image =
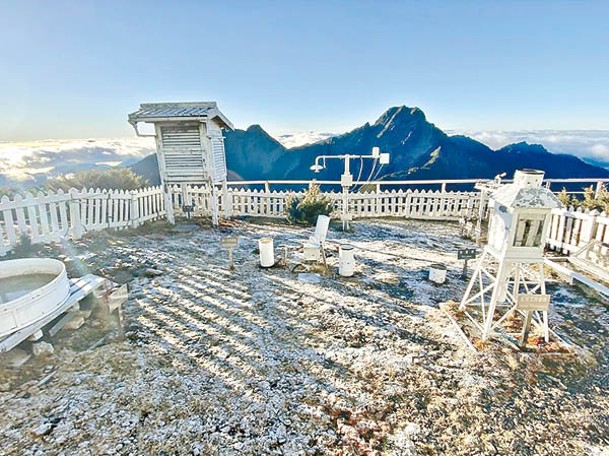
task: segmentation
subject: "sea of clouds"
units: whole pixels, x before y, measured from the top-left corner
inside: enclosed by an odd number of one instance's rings
[[[96,167],[108,167],[132,164],[155,151],[154,139],[134,137],[136,138],[47,140],[23,142],[0,142],[0,185],[8,185],[12,183],[34,184],[43,181],[46,177],[66,173],[71,173]]]
[[[337,133],[312,131],[307,131],[305,132],[294,132],[274,133],[270,134],[286,148],[298,147],[307,144],[312,144],[329,138],[337,135]]]
[[[28,185],[34,185],[43,181],[46,177],[64,173],[70,173],[94,167],[106,167],[124,165],[134,163],[155,151],[154,139],[134,137],[132,138],[66,140],[48,140],[24,142],[0,142],[0,185],[9,185],[16,182]],[[544,145],[551,152],[573,154],[594,164],[609,168],[609,131],[595,130],[574,130],[482,131],[448,130],[448,134],[463,134],[471,137],[496,150],[508,144],[523,141]],[[289,148],[324,140],[338,133],[308,131],[306,132],[281,132],[273,135],[276,139]]]

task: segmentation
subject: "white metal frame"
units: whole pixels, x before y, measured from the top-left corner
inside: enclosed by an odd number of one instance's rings
[[[525,314],[517,309],[518,295],[523,293],[528,294],[546,294],[545,279],[543,268],[544,262],[542,258],[537,261],[528,261],[509,259],[501,260],[485,248],[482,255],[478,261],[460,304],[460,308],[478,331],[482,340],[487,340],[513,312],[517,312],[523,315]],[[549,340],[548,311],[534,311],[532,322],[541,332],[546,342]],[[472,307],[477,309],[479,313],[469,311]]]

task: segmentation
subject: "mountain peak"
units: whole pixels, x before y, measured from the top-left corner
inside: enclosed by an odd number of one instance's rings
[[[410,107],[403,105],[399,106],[395,106],[390,108],[377,119],[374,125],[381,125],[386,126],[390,124],[401,125],[407,125],[426,121],[424,112],[419,107]]]
[[[516,143],[510,144],[499,149],[504,152],[515,153],[540,154],[549,154],[548,150],[544,146],[540,144],[531,144],[525,141],[521,141]]]
[[[266,134],[266,131],[258,124],[252,124],[254,125],[250,125],[247,129],[247,131],[251,133],[255,132],[259,133],[261,132]]]

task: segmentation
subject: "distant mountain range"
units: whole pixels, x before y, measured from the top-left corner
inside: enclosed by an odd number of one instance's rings
[[[494,150],[482,143],[463,135],[449,136],[427,120],[421,109],[401,106],[389,108],[373,125],[368,123],[349,132],[328,138],[315,143],[287,149],[258,125],[251,126],[246,130],[237,130],[226,133],[225,145],[230,179],[257,180],[310,179],[339,180],[343,167],[341,160],[328,160],[326,169],[315,175],[310,169],[316,156],[345,154],[368,155],[374,145],[391,154],[390,164],[372,169],[371,161],[365,161],[361,173],[359,160],[353,160],[351,170],[355,177],[361,174],[362,181],[374,177],[385,180],[426,179],[491,178],[505,171],[510,178],[516,169],[529,168],[543,169],[549,178],[609,177],[609,170],[587,163],[573,155],[549,153],[542,145],[520,142]],[[131,166],[133,170],[155,184],[159,182],[156,155],[152,155]]]

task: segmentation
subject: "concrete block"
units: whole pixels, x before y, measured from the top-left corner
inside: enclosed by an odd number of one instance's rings
[[[74,316],[73,318],[66,322],[63,328],[66,329],[75,330],[79,328],[84,324],[85,320],[82,316]]]
[[[41,339],[42,339],[43,335],[44,335],[42,330],[38,330],[27,339],[30,341],[37,341]]]
[[[32,344],[32,351],[33,355],[37,357],[42,356],[49,356],[53,354],[54,354],[54,348],[52,344],[45,342],[40,342]]]

